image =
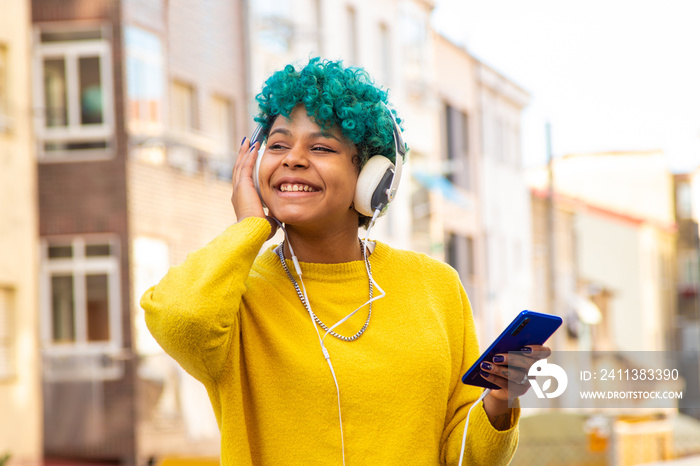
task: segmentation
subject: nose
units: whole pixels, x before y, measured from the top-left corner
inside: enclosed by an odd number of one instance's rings
[[[308,166],[308,160],[306,154],[304,150],[300,144],[294,144],[290,149],[285,155],[283,161],[283,166],[290,168],[304,168]]]

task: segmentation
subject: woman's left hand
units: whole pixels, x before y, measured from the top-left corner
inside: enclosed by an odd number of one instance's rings
[[[549,347],[538,345],[530,345],[522,349],[524,350],[519,353],[510,353],[499,354],[494,357],[492,362],[483,362],[481,368],[481,375],[485,379],[501,388],[498,390],[492,390],[489,395],[499,400],[505,401],[519,397],[526,393],[530,387],[530,383],[528,383],[527,375],[530,368],[537,360],[546,358],[552,353]]]

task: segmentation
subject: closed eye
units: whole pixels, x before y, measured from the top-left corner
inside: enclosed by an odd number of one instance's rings
[[[325,146],[314,146],[313,148],[312,146],[312,151],[319,152],[325,152],[332,153],[336,153],[337,151]]]

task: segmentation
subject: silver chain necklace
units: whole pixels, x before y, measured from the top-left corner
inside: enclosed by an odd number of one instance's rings
[[[306,309],[313,317],[315,321],[320,327],[331,335],[343,341],[350,342],[357,340],[365,331],[367,328],[371,317],[372,307],[373,289],[371,277],[369,281],[369,310],[367,318],[362,328],[354,335],[350,337],[347,337],[330,330],[311,310],[304,296],[299,287],[297,282],[292,275],[286,263],[284,253],[284,242],[278,246],[277,250],[282,266],[293,285],[302,303]],[[371,275],[371,265],[366,256],[364,248],[361,246],[362,256]]]

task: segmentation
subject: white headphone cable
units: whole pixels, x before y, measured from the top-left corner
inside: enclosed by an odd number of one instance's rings
[[[371,298],[349,314],[328,328],[323,337],[323,340],[337,327],[349,319],[355,314],[369,304],[386,296],[385,292],[373,278],[367,253],[367,245],[369,237],[369,234],[380,213],[380,209],[376,209],[372,218],[368,226],[364,240],[362,240],[363,254],[365,266],[369,279],[371,284],[379,290],[380,294]]]
[[[466,417],[464,429],[458,466],[462,466],[464,457],[466,443],[467,433],[469,422],[470,415],[472,411],[491,391],[488,387],[470,408]]]
[[[330,357],[329,353],[325,347],[324,343],[314,319],[314,314],[311,307],[302,277],[302,273],[300,265],[289,240],[286,230],[281,222],[272,216],[284,233],[296,271],[300,281],[303,294],[306,301],[306,307],[312,322],[312,324],[317,334],[324,358],[325,358],[330,369],[336,389],[338,409],[339,422],[341,437],[341,442],[342,464],[345,466],[345,458],[344,437],[340,399],[339,386]]]
[[[302,276],[301,268],[283,224],[277,219],[271,216],[282,230],[291,254],[295,270],[299,278],[303,295],[307,305],[307,309],[318,337],[322,352],[331,372],[336,388],[338,407],[339,422],[341,437],[341,448],[343,465],[345,465],[344,433],[342,422],[342,415],[340,401],[339,385],[332,364],[329,353],[324,344],[325,337],[334,329],[346,321],[363,308],[373,302],[386,296],[384,291],[373,278],[367,254],[367,245],[371,229],[379,215],[381,211],[378,207],[375,212],[368,226],[366,235],[363,241],[363,256],[370,283],[380,291],[380,294],[370,299],[352,312],[329,328],[321,338],[321,336],[315,321],[314,316]]]

